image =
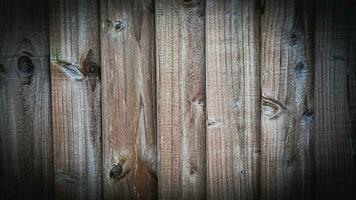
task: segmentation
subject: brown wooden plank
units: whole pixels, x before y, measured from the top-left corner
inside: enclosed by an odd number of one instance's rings
[[[242,0],[222,1],[208,0],[206,8],[206,55],[207,77],[207,159],[208,163],[207,170],[207,177],[208,199],[259,199],[259,189],[260,127],[260,24],[259,1]]]
[[[355,76],[355,60],[356,56],[355,51],[355,40],[356,26],[355,13],[356,5],[354,1],[344,0],[337,1],[327,0],[318,0],[317,5],[316,30],[315,37],[316,41],[315,48],[315,102],[316,107],[315,126],[315,185],[316,199],[355,199],[356,189],[355,170],[356,172],[355,159],[355,142],[355,138],[356,130],[354,124],[356,119],[354,99],[356,84],[353,80]]]
[[[0,199],[25,199],[30,196],[36,199],[51,199],[53,183],[53,171],[50,102],[49,60],[48,55],[49,51],[48,40],[48,5],[46,1],[42,0],[33,0],[23,1],[19,0],[9,1],[0,1],[0,45]]]
[[[265,4],[265,8],[261,23],[261,50],[262,65],[261,74],[262,95],[261,142],[261,199],[304,199],[310,197],[312,148],[314,111],[313,88],[313,52],[314,48],[313,41],[313,6],[311,1],[281,0],[276,1],[268,0]]]
[[[156,144],[155,81],[154,40],[154,25],[153,2],[149,0],[103,0],[101,4],[101,35],[103,95],[102,93],[103,109],[103,165],[104,199],[157,199],[157,153]]]
[[[50,0],[50,44],[52,96],[54,155],[55,185],[55,194],[57,199],[102,199],[101,131],[101,109],[100,101],[101,95],[100,72],[99,13],[98,2],[95,0],[86,1],[74,0]]]
[[[205,140],[205,124],[206,120],[205,103],[206,97],[205,92],[204,25],[204,1],[196,0],[188,1],[178,0],[159,0],[155,2],[156,35],[157,91],[157,108],[158,114],[157,125],[159,160],[159,199],[206,199],[206,163]]]

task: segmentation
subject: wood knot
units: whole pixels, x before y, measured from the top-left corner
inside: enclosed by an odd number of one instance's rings
[[[183,5],[183,6],[187,7],[191,7],[195,6],[200,3],[200,0],[181,0]]]
[[[94,54],[91,48],[88,52],[86,57],[83,63],[83,67],[86,75],[97,74],[101,73],[100,72],[100,68],[95,62]]]
[[[264,97],[262,97],[262,102],[261,107],[262,113],[270,119],[274,119],[278,117],[286,108],[280,103],[277,101],[270,98]]]
[[[304,62],[300,62],[296,65],[295,69],[297,74],[299,75],[305,73],[307,70],[306,64]]]
[[[114,165],[110,171],[109,176],[112,179],[117,179],[121,176],[123,169],[121,164],[120,163],[115,165]]]
[[[77,81],[81,81],[84,77],[82,73],[80,71],[77,65],[71,64],[65,64],[61,66],[60,67],[60,68],[62,71],[69,79]]]
[[[122,31],[125,27],[125,22],[123,20],[119,20],[115,21],[107,20],[108,26],[114,30],[114,31],[118,32]]]
[[[208,121],[208,127],[212,127],[217,128],[222,126],[223,124],[215,119],[216,118],[210,117],[209,117],[207,121]]]
[[[90,73],[96,73],[97,71],[97,67],[94,65],[90,65],[89,70]]]
[[[310,110],[306,110],[302,115],[302,117],[305,123],[311,123],[314,117],[314,110],[312,109],[308,109]]]
[[[123,25],[122,21],[117,21],[114,23],[114,27],[115,31],[119,31],[123,30]]]
[[[297,33],[299,32],[293,31],[290,36],[290,45],[293,46],[297,45],[299,42],[300,38],[300,34]]]
[[[32,76],[31,75],[33,71],[34,66],[32,61],[31,60],[28,56],[21,56],[18,60],[17,65],[17,69],[20,75],[26,77]]]

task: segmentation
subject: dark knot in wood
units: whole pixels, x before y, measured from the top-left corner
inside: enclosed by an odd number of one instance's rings
[[[192,7],[198,5],[200,2],[200,0],[182,0],[182,4],[187,7]]]
[[[291,33],[290,38],[290,45],[293,46],[297,45],[299,43],[301,35],[300,37],[300,33],[299,33],[295,31]]]
[[[19,71],[20,75],[25,76],[26,76],[26,77],[31,75],[33,70],[33,63],[29,57],[27,56],[21,56],[18,60],[17,65],[18,73]]]
[[[121,165],[122,164],[116,164],[111,170],[109,174],[109,177],[113,179],[117,179],[121,176],[123,169]]]
[[[123,22],[119,20],[115,22],[114,21],[114,26],[113,24],[114,30],[120,32],[118,31],[122,31],[124,26],[123,27]]]
[[[286,108],[286,107],[276,100],[271,98],[269,98],[262,96],[261,103],[261,105],[262,113],[270,119],[275,119],[279,117]]]
[[[100,71],[99,67],[96,63],[88,61],[85,61],[83,65],[87,75],[92,74],[96,74],[100,73]]]
[[[90,74],[91,73],[95,73],[96,71],[96,66],[90,66],[89,69]]]

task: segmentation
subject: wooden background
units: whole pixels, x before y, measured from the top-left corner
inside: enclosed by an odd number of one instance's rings
[[[354,199],[356,191],[356,1],[350,0],[110,0],[1,0],[0,8],[0,199],[104,199],[268,199],[272,200],[303,199]]]

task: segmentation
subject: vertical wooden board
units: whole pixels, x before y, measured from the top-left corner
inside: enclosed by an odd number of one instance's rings
[[[157,165],[155,95],[155,71],[154,48],[154,25],[153,0],[123,0],[119,1],[113,0],[103,0],[101,4],[101,43],[103,92],[102,96],[103,106],[103,169],[104,199],[157,199]]]
[[[261,109],[262,107],[261,128],[261,199],[304,199],[310,197],[311,177],[312,144],[314,112],[313,107],[313,67],[314,63],[313,56],[313,18],[312,14],[313,4],[309,1],[284,0],[274,1],[270,0],[265,2],[265,9],[262,17],[261,36],[262,41],[261,46],[262,52],[261,56],[262,62],[261,76],[262,94]]]
[[[316,31],[315,36],[316,40],[315,49],[315,100],[316,104],[315,133],[315,155],[314,159],[315,165],[315,190],[316,194],[315,199],[355,199],[356,180],[355,179],[355,145],[355,136],[356,132],[354,124],[356,117],[353,99],[355,92],[355,81],[352,81],[352,77],[355,77],[355,46],[354,39],[356,31],[355,27],[356,21],[354,16],[355,10],[355,2],[346,0],[335,1],[327,0],[318,0],[317,4]]]
[[[349,195],[356,200],[356,173],[354,172],[356,169],[356,55],[356,2],[350,7],[351,8],[349,12],[351,12],[348,19],[352,21],[348,21],[351,25],[349,26],[350,32],[348,35],[348,48],[347,63],[348,61],[347,68],[347,77],[348,111],[350,127],[351,143],[353,151],[352,156],[352,165],[351,170],[353,171],[352,176],[352,180],[350,190],[349,192],[354,194]]]
[[[227,1],[229,0],[220,1],[208,0],[206,8],[206,50],[207,82],[207,159],[208,163],[207,170],[207,185],[208,199],[259,199],[259,195],[260,121],[260,24],[259,1],[239,0]]]
[[[101,95],[100,72],[99,13],[98,2],[94,0],[87,1],[83,0],[64,0],[56,1],[54,0],[50,2],[50,44],[52,96],[52,114],[54,149],[55,193],[56,199],[101,199],[102,195],[101,134],[101,108],[100,102]]]
[[[50,119],[50,91],[48,49],[48,23],[46,20],[48,17],[48,5],[46,1],[28,0],[30,1],[13,0],[15,1],[0,1],[0,48],[0,199],[24,199],[30,196],[37,199],[52,199],[53,178],[52,141]]]
[[[206,94],[205,90],[204,27],[204,1],[198,0],[187,1],[181,0],[157,0],[155,6],[156,33],[157,93],[157,124],[159,164],[158,186],[159,196],[160,199],[206,199],[206,162],[205,139],[205,127],[206,117],[205,106]]]

